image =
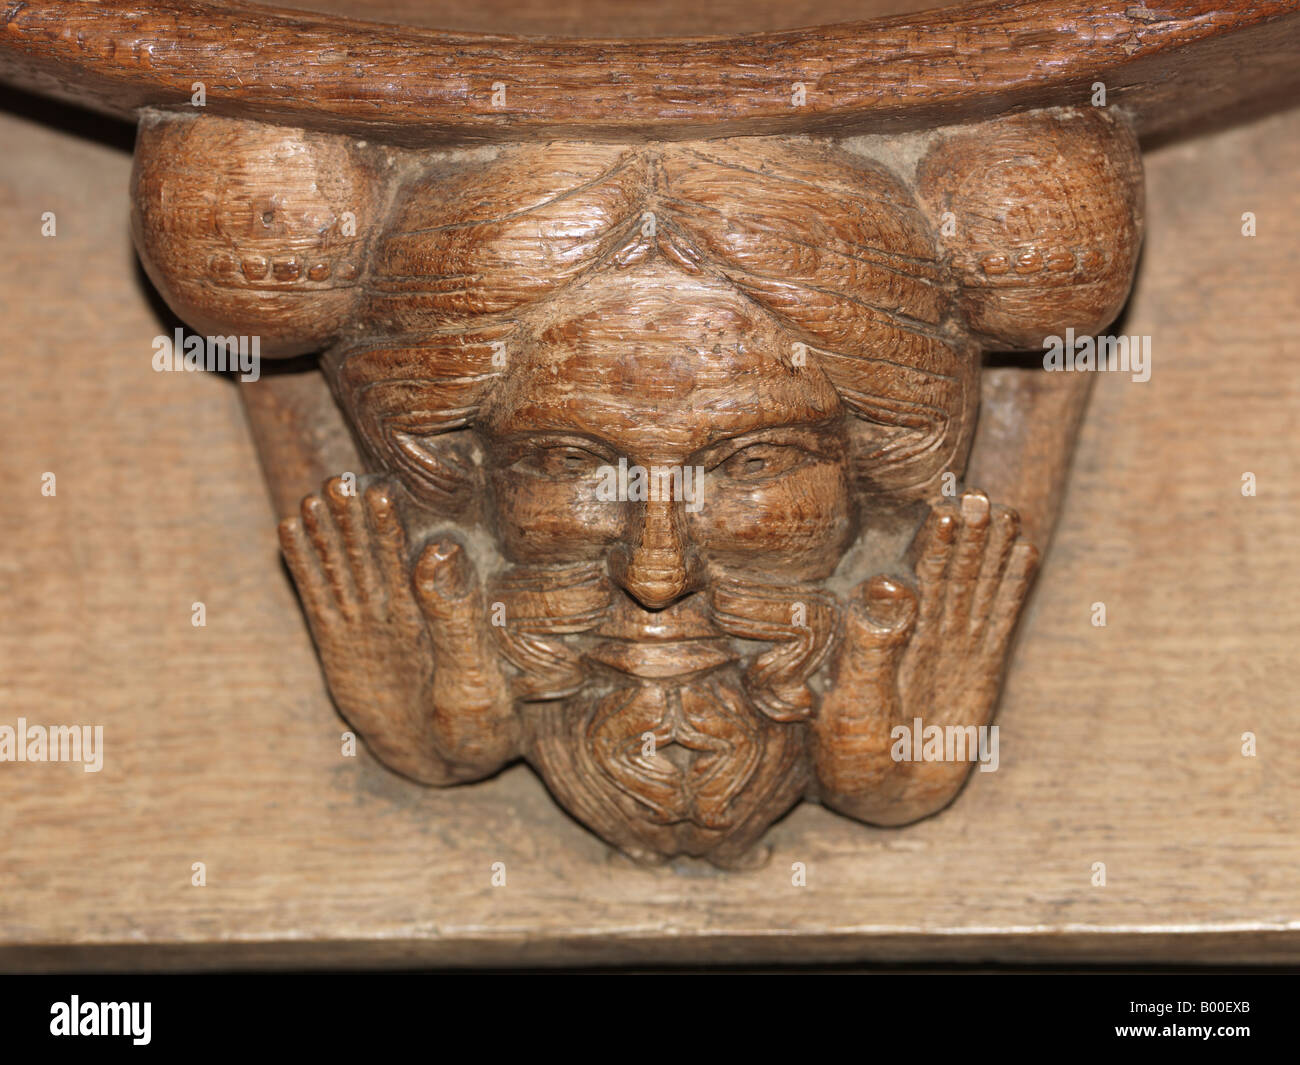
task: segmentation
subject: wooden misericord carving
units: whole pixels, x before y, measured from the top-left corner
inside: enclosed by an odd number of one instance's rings
[[[894,727],[988,725],[1010,641],[1052,519],[1086,384],[1021,384],[995,374],[976,456],[983,352],[1040,348],[1049,334],[1096,332],[1114,319],[1130,288],[1142,229],[1142,174],[1134,136],[1120,114],[1060,107],[924,133],[840,139],[799,135],[625,143],[558,140],[452,150],[413,148],[232,118],[147,112],[139,127],[133,197],[135,241],[151,278],[179,316],[199,333],[258,336],[265,357],[321,352],[318,371],[273,374],[244,389],[281,513],[280,538],[337,708],[389,767],[427,785],[480,780],[523,757],[572,815],[631,857],[652,863],[687,854],[730,868],[758,860],[767,826],[805,798],[873,824],[904,824],[943,808],[962,786],[972,762],[895,759]]]
[[[256,334],[266,357],[322,352],[317,372],[269,376],[245,389],[283,519],[280,540],[338,709],[388,767],[428,785],[469,783],[524,757],[574,817],[638,861],[697,856],[730,868],[756,860],[766,827],[806,797],[872,824],[904,824],[943,808],[962,786],[972,762],[896,760],[893,727],[985,726],[991,718],[1011,637],[1053,515],[1084,386],[1048,397],[1002,394],[989,434],[1016,454],[970,457],[980,410],[983,352],[1040,347],[1050,334],[1095,332],[1113,320],[1130,287],[1141,236],[1141,159],[1125,119],[1105,111],[1057,108],[924,134],[850,139],[767,137],[626,144],[553,141],[444,151],[416,150],[233,118],[146,113],[136,148],[133,231],[149,276],[181,318],[201,334]]]
[[[392,24],[442,13],[397,4],[387,24],[222,0],[26,0],[0,19],[0,78],[139,123],[132,207],[136,244],[150,277],[179,317],[201,336],[257,338],[262,357],[285,360],[241,388],[281,524],[282,543],[337,707],[390,768],[429,785],[473,781],[526,758],[569,812],[624,852],[646,863],[693,855],[729,868],[759,861],[765,828],[803,798],[874,824],[903,824],[942,808],[961,788],[972,762],[895,759],[893,728],[988,724],[1026,590],[1052,529],[1091,374],[1060,374],[986,354],[1038,350],[1048,338],[1106,328],[1127,298],[1142,235],[1142,178],[1136,138],[1180,131],[1297,86],[1300,7],[1294,0],[995,0],[912,14],[885,1],[860,8],[871,20],[786,30],[787,5],[756,6],[744,18],[673,2],[636,23],[663,36],[619,35],[601,7],[454,9],[455,30]],[[592,39],[554,35],[566,18],[594,28]],[[859,18],[857,2],[826,8],[827,19]]]

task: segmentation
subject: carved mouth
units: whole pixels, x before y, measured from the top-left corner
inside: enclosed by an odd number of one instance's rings
[[[586,652],[588,658],[626,674],[648,679],[682,678],[733,662],[739,657],[726,638],[716,637],[711,639],[681,640],[668,642],[632,641],[625,639],[605,640]]]
[[[676,642],[719,638],[725,635],[713,622],[705,593],[697,592],[661,610],[648,612],[624,594],[615,597],[605,618],[593,635],[611,640],[643,642]]]
[[[647,679],[681,678],[734,662],[739,657],[730,640],[714,623],[709,613],[707,596],[697,593],[661,611],[645,611],[626,596],[615,601],[601,626],[592,634],[601,639],[586,653],[588,658],[623,673]]]

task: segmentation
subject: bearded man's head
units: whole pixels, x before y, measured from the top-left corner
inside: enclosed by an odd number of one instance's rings
[[[622,848],[649,858],[685,853],[731,862],[811,787],[807,745],[849,592],[868,574],[903,573],[902,551],[917,521],[964,472],[974,433],[983,349],[1037,347],[1047,327],[1087,329],[1110,320],[1128,288],[1140,227],[1140,183],[1131,135],[1108,114],[1066,112],[1019,116],[909,146],[790,137],[640,145],[559,143],[406,154],[327,134],[282,132],[250,123],[157,121],[142,126],[135,225],[144,262],[173,307],[191,324],[262,333],[267,356],[323,349],[322,368],[371,472],[401,482],[407,540],[462,545],[484,577],[492,634],[514,710],[466,748],[467,765],[446,770],[434,755],[426,777],[456,781],[491,770],[487,751],[524,753],[572,813]],[[390,753],[428,725],[418,708],[401,725],[371,724]],[[477,703],[452,682],[441,718],[470,715],[497,698],[487,683]],[[304,274],[256,268],[301,245],[320,258]],[[259,200],[261,145],[280,157],[274,205]],[[358,202],[374,207],[349,236],[331,222]],[[338,673],[348,673],[347,639],[331,640]],[[246,232],[241,271],[228,234]],[[1076,212],[1074,188],[1099,190]],[[228,140],[242,144],[232,176]]]

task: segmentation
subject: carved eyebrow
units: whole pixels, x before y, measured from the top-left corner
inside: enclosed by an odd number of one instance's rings
[[[516,431],[501,439],[491,441],[492,462],[498,465],[511,465],[527,453],[540,450],[569,447],[590,452],[597,457],[616,462],[618,454],[606,441],[587,433],[545,430],[537,432]]]
[[[696,426],[666,426],[660,421],[651,428],[645,425],[642,408],[627,406],[627,417],[611,432],[602,432],[577,420],[573,415],[593,409],[591,403],[576,410],[569,404],[546,408],[528,404],[530,416],[544,418],[524,426],[518,419],[521,410],[508,410],[488,419],[502,430],[502,449],[493,461],[507,464],[505,455],[513,455],[509,462],[516,461],[523,453],[543,439],[558,447],[567,444],[603,453],[610,461],[646,449],[648,443],[665,454],[676,453],[682,463],[737,440],[748,444],[772,438],[772,442],[792,442],[818,452],[817,436],[838,423],[844,412],[837,399],[837,409],[829,413],[823,410],[800,412],[790,412],[776,425],[759,420],[772,415],[771,409],[752,405],[733,409],[734,418],[725,419],[712,412]]]
[[[832,459],[842,457],[845,453],[842,439],[837,431],[843,422],[840,416],[804,423],[793,422],[782,425],[764,427],[721,437],[695,452],[690,458],[702,465],[711,466],[750,446],[763,443],[798,447],[813,454]]]

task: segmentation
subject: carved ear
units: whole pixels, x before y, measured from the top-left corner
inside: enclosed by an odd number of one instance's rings
[[[278,357],[318,350],[337,337],[356,310],[367,251],[385,198],[377,166],[347,138],[206,115],[196,117],[153,114],[142,118],[134,156],[132,225],[136,246],[148,275],[175,313],[198,332],[260,336],[262,354]]]
[[[1141,241],[1143,196],[1142,171],[1136,140],[1125,121],[1100,109],[1062,109],[1007,117],[949,134],[922,161],[917,171],[919,197],[933,223],[958,285],[957,302],[970,330],[992,348],[1031,349],[1042,347],[1045,337],[1072,328],[1080,334],[1096,333],[1114,320],[1129,293]]]

